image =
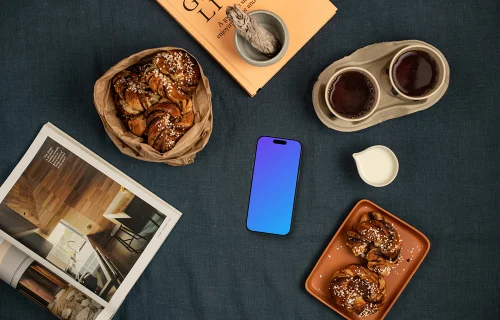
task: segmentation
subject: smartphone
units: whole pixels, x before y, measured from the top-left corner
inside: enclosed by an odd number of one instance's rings
[[[247,228],[251,231],[267,233],[279,235],[285,235],[290,232],[295,198],[295,194],[299,176],[299,169],[301,153],[301,145],[298,141],[286,139],[265,136],[259,138],[257,144],[251,189],[249,203],[247,219]]]

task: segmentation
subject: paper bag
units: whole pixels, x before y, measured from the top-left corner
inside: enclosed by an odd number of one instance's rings
[[[195,123],[178,141],[173,149],[162,154],[148,145],[144,138],[138,137],[131,133],[118,116],[118,112],[113,99],[114,91],[111,81],[118,72],[138,63],[146,63],[151,61],[154,55],[161,51],[172,50],[184,50],[180,48],[168,47],[163,47],[142,51],[124,59],[110,69],[94,85],[94,102],[98,113],[110,138],[122,153],[137,159],[144,161],[165,163],[174,166],[183,166],[193,162],[196,155],[208,143],[213,127],[211,93],[208,80],[200,65],[201,80],[195,93],[192,97]]]

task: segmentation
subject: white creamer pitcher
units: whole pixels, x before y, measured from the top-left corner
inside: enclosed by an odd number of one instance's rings
[[[359,174],[363,181],[370,185],[377,187],[384,187],[391,183],[397,176],[399,169],[399,163],[395,154],[387,147],[380,145],[376,145],[357,153],[353,154]]]

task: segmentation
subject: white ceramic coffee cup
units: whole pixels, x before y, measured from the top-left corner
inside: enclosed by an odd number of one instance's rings
[[[380,88],[378,82],[374,76],[370,72],[365,69],[358,67],[347,67],[337,71],[330,79],[326,86],[325,93],[325,97],[326,103],[329,109],[334,115],[340,119],[347,121],[358,121],[363,120],[371,116],[376,109],[380,101]],[[375,100],[370,110],[366,114],[361,117],[357,118],[349,118],[342,115],[335,111],[333,107],[330,102],[330,88],[334,82],[340,75],[350,71],[352,71],[360,73],[366,76],[370,81],[373,86],[375,93]]]
[[[389,76],[391,84],[394,90],[402,97],[409,100],[424,100],[432,96],[438,92],[443,86],[445,82],[446,74],[446,68],[445,63],[440,54],[434,49],[428,46],[422,45],[411,45],[400,50],[393,58],[390,64],[389,71]],[[410,51],[422,51],[428,53],[436,62],[438,69],[438,79],[435,87],[425,95],[421,96],[410,96],[400,91],[396,85],[393,76],[393,70],[396,63],[401,56]]]

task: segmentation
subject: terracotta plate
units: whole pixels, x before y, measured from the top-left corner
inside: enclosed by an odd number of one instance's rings
[[[422,262],[430,249],[430,242],[422,233],[405,222],[373,203],[367,200],[360,200],[352,210],[331,241],[322,255],[306,281],[306,287],[307,291],[326,305],[347,319],[359,319],[376,320],[383,319],[387,314]],[[336,271],[350,264],[356,263],[366,265],[366,260],[354,256],[351,251],[346,245],[346,232],[352,228],[352,225],[358,222],[363,214],[371,211],[377,211],[383,214],[385,218],[388,222],[393,224],[400,234],[402,241],[402,254],[403,260],[397,267],[392,270],[389,276],[385,277],[387,288],[387,294],[384,306],[380,309],[378,313],[369,317],[359,318],[353,313],[347,311],[335,303],[334,299],[330,297],[328,290],[331,278]]]

